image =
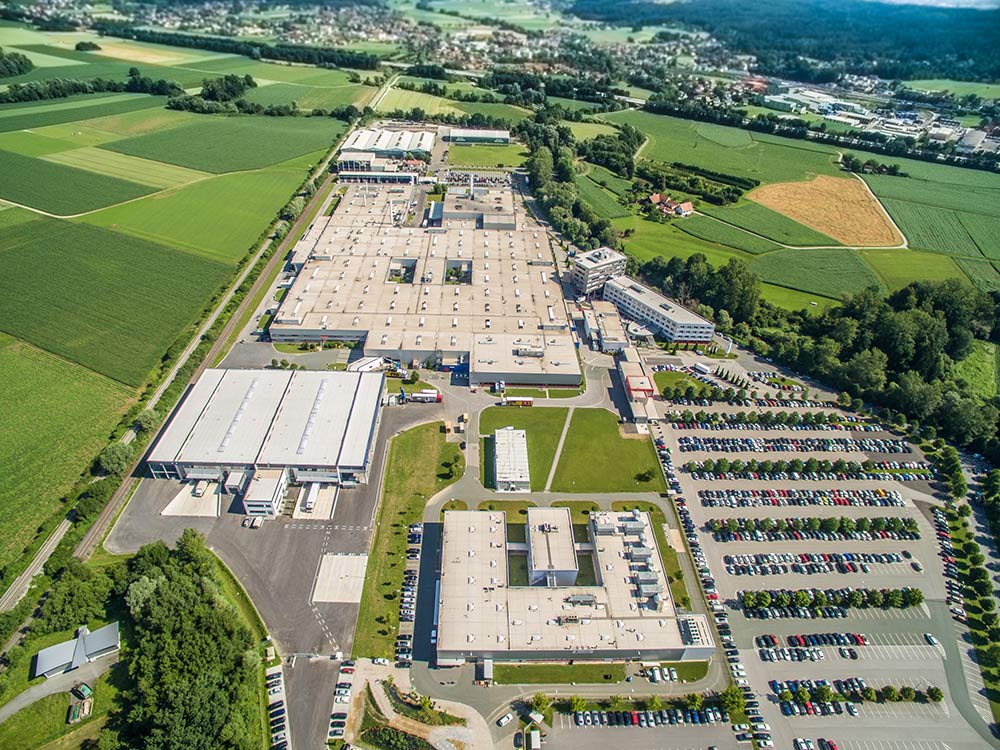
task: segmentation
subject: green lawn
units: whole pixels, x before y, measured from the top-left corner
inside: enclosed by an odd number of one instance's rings
[[[973,343],[973,350],[969,356],[955,364],[956,375],[968,382],[972,389],[985,400],[990,400],[998,394],[997,347],[995,343],[976,339]]]
[[[359,610],[352,653],[357,657],[392,657],[399,616],[398,593],[401,587],[405,568],[405,554],[408,525],[420,520],[426,503],[433,495],[459,478],[463,474],[462,455],[457,443],[445,443],[442,421],[416,427],[399,434],[391,442],[385,473],[385,482],[370,549],[363,592]],[[446,474],[443,464],[457,458],[459,462],[451,478]]]
[[[494,683],[501,685],[546,684],[568,684],[619,683],[625,680],[625,669],[622,663],[604,663],[550,664],[546,663],[530,664],[504,664],[496,663],[494,667]]]
[[[942,254],[901,249],[858,250],[860,256],[879,276],[890,291],[894,291],[904,287],[912,282],[925,280],[936,281],[954,278],[967,281],[966,275],[958,268],[953,258]]]
[[[5,229],[0,236],[0,277],[19,280],[0,295],[0,329],[127,384],[140,385],[180,333],[193,322],[213,291],[217,289],[229,269],[220,263],[139,239],[78,223],[40,218]]]
[[[293,83],[277,83],[260,87],[247,91],[245,98],[249,101],[265,105],[276,105],[297,103],[300,110],[307,112],[315,108],[332,109],[349,105],[364,106],[376,92],[375,88],[361,84],[341,84],[334,87],[326,86],[312,86]]]
[[[764,134],[749,133],[743,130],[648,113],[642,111],[629,110],[599,115],[600,119],[620,123],[629,123],[646,133],[651,139],[641,153],[642,157],[671,163],[677,161],[725,173],[754,178],[766,183],[806,180],[820,174],[838,176],[839,172],[833,160],[833,149],[790,139],[767,138]]]
[[[811,294],[788,288],[765,283],[761,285],[761,294],[762,298],[772,304],[787,310],[802,310],[819,311],[824,310],[834,305],[836,301],[826,297]]]
[[[713,266],[723,266],[731,257],[740,257],[749,263],[753,259],[752,255],[701,240],[681,230],[678,226],[682,221],[659,222],[639,216],[631,216],[614,220],[613,224],[620,232],[629,229],[634,233],[624,238],[625,248],[642,262],[657,256],[686,258],[696,253],[702,253]]]
[[[991,99],[1000,98],[1000,84],[962,81],[947,79],[921,79],[904,81],[904,85],[912,89],[926,91],[948,92],[957,97],[961,97],[970,94],[975,94],[987,100]]]
[[[592,501],[574,500],[558,501],[553,503],[551,507],[563,507],[571,509],[572,523],[575,525],[585,525],[589,523],[591,514],[600,510],[599,506]]]
[[[156,132],[103,144],[103,149],[215,173],[256,169],[284,162],[305,154],[328,149],[346,128],[343,122],[327,118],[286,117],[282,118],[203,116],[196,121],[161,132]]]
[[[531,487],[534,492],[544,490],[568,411],[566,407],[540,407],[526,408],[504,407],[490,407],[481,412],[479,427],[480,435],[489,439],[496,430],[508,426],[526,430]],[[484,474],[487,470],[487,456],[483,453]],[[492,466],[488,466],[488,472],[492,475]]]
[[[0,525],[0,569],[14,561],[31,541],[42,522],[59,507],[59,500],[72,486],[107,440],[107,436],[134,397],[131,391],[95,373],[0,333],[0,379],[5,385],[0,391],[0,410],[4,427],[0,434],[0,465],[4,466],[4,480],[0,488],[0,506],[7,510]]]
[[[674,668],[677,672],[679,681],[686,682],[693,682],[702,679],[707,675],[708,665],[708,661],[686,661],[684,662],[663,662],[660,666],[664,668]]]
[[[694,215],[681,220],[676,224],[682,231],[709,242],[715,243],[753,254],[761,254],[781,249],[780,245],[772,241],[756,235],[725,222],[708,216]]]
[[[674,388],[679,385],[685,388],[690,387],[694,387],[696,395],[710,392],[710,386],[692,377],[686,373],[679,371],[660,371],[653,374],[655,384],[660,395],[668,388]]]
[[[493,145],[482,144],[449,144],[447,164],[474,167],[516,167],[522,165],[528,155],[527,150],[519,144]]]
[[[587,203],[600,218],[612,219],[628,216],[630,212],[622,206],[615,194],[599,185],[588,176],[582,175],[575,175],[575,181],[580,199]]]
[[[612,135],[617,132],[614,128],[606,124],[597,122],[563,121],[561,124],[569,128],[577,141],[582,141],[591,139],[599,135]]]
[[[569,429],[552,484],[552,490],[556,492],[619,492],[636,491],[663,492],[666,488],[653,446],[647,436],[625,438],[620,435],[618,422],[614,414],[603,409],[581,409],[574,410]],[[648,473],[651,478],[640,480],[638,476]]]

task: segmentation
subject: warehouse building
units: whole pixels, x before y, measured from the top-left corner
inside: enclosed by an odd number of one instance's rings
[[[494,454],[495,486],[497,491],[504,492],[530,492],[530,473],[529,469],[526,434],[525,430],[519,430],[512,427],[506,427],[495,431],[494,436]]]
[[[601,300],[596,300],[591,303],[591,307],[583,311],[584,332],[592,347],[606,353],[613,353],[631,346],[627,333],[616,308],[612,303]]]
[[[602,247],[597,249],[578,254],[574,259],[572,278],[574,288],[581,295],[599,295],[605,284],[609,279],[626,274],[627,257],[611,248]]]
[[[370,153],[375,157],[402,159],[410,155],[429,155],[433,149],[436,135],[431,131],[379,128],[361,128],[352,132],[341,148],[340,156],[346,156],[355,153]]]
[[[587,527],[587,541],[576,541],[568,508],[528,508],[526,542],[508,541],[505,513],[494,511],[448,511],[444,513],[439,598],[437,605],[437,666],[454,666],[469,661],[482,661],[490,669],[493,661],[644,660],[655,661],[703,660],[712,656],[715,644],[705,616],[676,614],[649,515],[636,511],[593,513]],[[527,580],[511,581],[511,571],[526,565],[510,563],[516,556],[527,556]],[[579,560],[588,556],[588,578],[584,581]]]
[[[509,130],[472,129],[460,128],[450,128],[445,131],[444,139],[448,142],[459,144],[463,143],[472,144],[495,144],[502,145],[511,143],[511,136]]]
[[[189,391],[149,454],[148,465],[154,478],[218,481],[228,493],[242,493],[246,513],[253,515],[275,515],[289,483],[327,483],[348,486],[367,481],[379,420],[384,383],[383,373],[361,373],[270,370],[208,369]]]
[[[365,356],[382,356],[458,372],[467,371],[472,384],[498,382],[543,385],[579,385],[582,376],[561,287],[545,231],[514,200],[509,188],[488,190],[473,201],[456,194],[440,213],[440,226],[410,227],[400,225],[416,201],[413,186],[349,185],[335,212],[309,233],[308,254],[268,330],[272,341],[318,343],[328,341],[363,342]],[[493,205],[501,207],[495,216],[484,216]]]
[[[711,341],[714,335],[715,327],[713,323],[644,285],[627,277],[621,276],[607,280],[602,297],[616,306],[623,317],[639,322],[667,340],[676,343],[706,343]]]
[[[653,399],[655,388],[653,380],[647,372],[637,349],[633,347],[626,347],[620,353],[616,362],[616,368],[626,396],[626,407],[625,419],[637,423],[657,422],[659,418]]]

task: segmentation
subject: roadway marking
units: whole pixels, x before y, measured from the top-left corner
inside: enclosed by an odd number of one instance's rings
[[[843,740],[838,744],[846,750],[950,750],[949,746],[943,742],[928,740]]]

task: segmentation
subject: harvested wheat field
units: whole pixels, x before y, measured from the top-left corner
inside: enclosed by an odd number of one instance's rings
[[[847,246],[888,247],[902,244],[902,239],[879,204],[860,180],[853,178],[847,179],[828,176],[819,176],[810,181],[771,184],[754,190],[748,197],[752,200],[833,238]]]

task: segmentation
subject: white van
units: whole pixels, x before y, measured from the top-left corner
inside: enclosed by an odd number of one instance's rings
[[[205,493],[207,489],[208,485],[208,480],[198,480],[192,492],[192,496],[201,498]]]

